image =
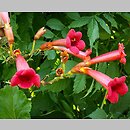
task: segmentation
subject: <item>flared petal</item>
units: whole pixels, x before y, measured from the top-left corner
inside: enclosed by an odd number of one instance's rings
[[[126,64],[126,59],[127,58],[123,57],[120,59],[120,63],[125,64]]]
[[[77,42],[76,46],[79,50],[83,50],[85,47],[85,42],[83,40],[79,40],[81,41]]]
[[[19,87],[25,89],[29,88],[33,86],[33,82],[29,81],[21,81],[18,85]]]
[[[72,46],[68,49],[70,49],[70,51],[76,54],[80,53],[79,52],[79,49],[77,47],[73,46]]]
[[[113,91],[115,91],[121,95],[123,95],[127,93],[128,91],[128,87],[125,83],[126,78],[127,77],[123,76],[119,78],[117,78],[117,77],[110,81],[108,85],[108,86],[112,88]]]
[[[67,36],[71,39],[74,38],[75,34],[76,33],[74,29],[72,29],[68,32]]]
[[[112,92],[109,96],[109,94],[105,97],[112,103],[117,103],[119,98],[118,93],[114,91],[112,91]]]
[[[128,91],[128,87],[125,83],[123,84],[116,89],[116,90],[121,96],[125,95]]]
[[[32,83],[33,82],[35,86],[40,87],[40,77],[37,73],[32,79]]]
[[[71,41],[69,37],[66,37],[66,47],[69,48],[71,47]]]
[[[80,32],[76,32],[74,38],[75,36],[75,38],[77,42],[81,40],[80,39],[82,38],[82,33]]]
[[[15,86],[19,84],[20,82],[19,77],[15,74],[11,79],[11,86]]]

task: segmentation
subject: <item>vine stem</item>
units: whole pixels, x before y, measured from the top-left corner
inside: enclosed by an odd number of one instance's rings
[[[62,63],[62,68],[65,74],[65,63]]]
[[[103,109],[104,104],[105,104],[107,92],[108,92],[107,89],[104,97],[100,108]]]
[[[74,74],[70,72],[67,72],[69,73],[62,75],[64,76],[56,77],[50,81],[46,82],[45,83],[44,78],[41,82],[41,83],[43,86],[49,84],[53,84],[53,83],[58,81],[62,79],[69,78]]]
[[[28,55],[32,56],[32,54],[33,54],[36,42],[37,41],[33,40],[32,48],[30,54]]]
[[[14,55],[13,54],[13,44],[8,45],[10,46],[10,56]]]

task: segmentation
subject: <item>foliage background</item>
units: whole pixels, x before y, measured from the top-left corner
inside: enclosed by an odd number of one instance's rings
[[[102,109],[100,108],[105,94],[105,92],[101,85],[93,80],[91,77],[84,75],[75,75],[71,78],[62,80],[55,83],[51,85],[43,86],[41,85],[40,89],[34,88],[26,90],[21,89],[17,87],[11,87],[7,84],[11,78],[16,71],[15,62],[8,59],[8,45],[4,36],[0,41],[0,100],[0,118],[13,118],[50,119],[92,119],[126,119],[130,118],[130,91],[125,96],[121,97],[117,104],[110,104],[108,100]],[[34,35],[40,28],[44,26],[47,30],[46,34],[38,40],[36,44],[35,49],[39,49],[40,45],[48,41],[52,41],[58,39],[65,38],[67,33],[68,33],[69,29],[73,28],[77,31],[81,31],[83,34],[83,39],[86,43],[86,48],[92,48],[93,52],[92,57],[114,50],[118,48],[118,43],[123,42],[125,46],[125,51],[127,55],[127,61],[126,65],[122,65],[117,61],[106,63],[102,63],[92,66],[93,68],[98,70],[108,75],[113,78],[118,76],[119,77],[123,75],[127,76],[127,84],[130,88],[130,50],[129,52],[130,44],[130,13],[124,12],[65,12],[20,12],[10,12],[11,25],[14,33],[15,39],[14,49],[19,48],[22,52],[23,56],[30,52],[33,40]],[[60,60],[59,53],[53,50],[39,53],[34,53],[33,58],[26,59],[31,67],[35,69],[42,79],[48,75],[47,81],[55,77],[55,71],[60,65]],[[71,55],[66,65],[66,71],[70,70],[76,64],[81,61]]]

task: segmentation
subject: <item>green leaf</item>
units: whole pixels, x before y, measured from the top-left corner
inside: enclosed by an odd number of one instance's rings
[[[78,62],[72,60],[68,60],[66,64],[66,70],[65,68],[66,71],[64,72],[67,72],[71,70]]]
[[[59,20],[54,18],[50,19],[49,19],[46,24],[46,25],[52,29],[57,30],[61,30],[65,27],[63,23]]]
[[[128,56],[127,59],[127,61],[124,67],[127,73],[130,75],[130,63],[129,65],[130,61],[130,56]]]
[[[27,98],[25,94],[20,90],[18,89],[20,88],[16,87],[13,88],[9,86],[6,86],[0,90],[0,118],[3,119],[25,119],[30,118],[30,113],[29,113],[31,110],[31,103]]]
[[[129,22],[130,22],[130,13],[125,12],[119,13],[117,13],[121,16]]]
[[[52,39],[53,38],[55,34],[48,29],[47,28],[46,34],[45,32],[44,37],[48,39]]]
[[[96,16],[95,17],[96,19],[100,25],[107,33],[111,34],[111,32],[108,25],[107,25],[103,19]]]
[[[15,74],[16,70],[16,69],[15,65],[9,64],[4,64],[3,69],[3,70],[2,74],[3,72],[2,77],[4,80],[10,80],[13,75]]]
[[[66,27],[67,28],[64,28],[61,32],[63,38],[66,38],[67,34],[69,31],[70,30]]]
[[[83,75],[79,74],[78,76],[77,74],[74,80],[74,87],[73,85],[74,90],[73,88],[74,93],[79,93],[83,91],[86,87],[86,75]]]
[[[120,97],[120,98],[117,104],[111,104],[110,107],[110,111],[113,115],[117,115],[118,114],[119,116],[119,112],[121,114],[122,113],[129,108],[130,104],[130,92],[129,92],[125,95]]]
[[[53,50],[49,50],[45,51],[45,57],[46,55],[48,60],[52,60],[55,59],[56,55],[56,52]]]
[[[90,44],[90,48],[94,47],[93,46],[93,42],[94,44],[95,40],[99,38],[99,29],[97,21],[93,18],[92,18],[88,25],[88,32],[87,33],[89,38]]]
[[[107,116],[106,112],[102,109],[97,108],[96,110],[89,115],[87,116],[93,119],[106,119],[107,117]]]
[[[65,89],[66,88],[71,86],[72,84],[71,85],[72,81],[71,79],[62,79],[58,81],[53,83],[54,84],[48,85],[46,85],[40,88],[40,90],[45,91],[45,90],[54,92],[58,92],[57,93]]]
[[[101,73],[105,73],[107,68],[107,63],[105,61],[104,63],[100,63],[98,66],[98,71],[103,72]]]
[[[17,43],[17,48],[20,48],[21,52],[23,50],[25,50],[23,51],[28,50],[29,43],[33,42],[32,41],[32,37],[34,36],[33,31],[32,23],[33,19],[33,13],[27,12],[29,13],[24,13],[26,12],[22,13],[21,14],[17,16],[17,21],[19,22],[17,22],[19,29],[18,27],[18,31],[17,31],[21,39],[22,40],[19,40],[15,43]]]
[[[83,17],[82,17],[79,19],[72,22],[68,27],[69,28],[74,28],[81,27],[89,23],[90,19],[90,17],[85,16]]]
[[[55,61],[54,60],[50,60],[46,59],[40,66],[40,69],[38,73],[40,75],[41,79],[45,77],[45,76],[49,74],[54,66]]]
[[[106,74],[110,76],[111,78],[118,77],[120,76],[119,65],[118,67],[117,62],[112,62],[108,64],[108,67],[106,71]]]
[[[12,15],[11,15],[10,19],[11,23],[9,24],[11,24],[14,36],[18,38],[20,40],[21,40],[20,36],[19,36],[17,31],[18,29],[18,24],[16,22],[16,14]]]
[[[112,26],[118,29],[117,23],[113,17],[109,14],[106,13],[102,15],[110,22]]]
[[[48,93],[39,93],[37,96],[32,99],[32,104],[31,115],[34,119],[34,117],[38,117],[42,116],[42,113],[46,112],[44,111],[49,112],[53,110],[53,107],[55,104],[51,99]]]
[[[70,18],[74,20],[76,20],[80,19],[80,14],[77,12],[67,12],[66,15]]]
[[[99,27],[99,36],[101,40],[109,40],[110,39],[111,35],[106,32],[102,27]]]

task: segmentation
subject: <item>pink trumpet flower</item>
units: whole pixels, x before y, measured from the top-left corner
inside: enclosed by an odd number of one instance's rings
[[[107,99],[112,103],[117,103],[119,98],[118,94],[119,95],[121,95],[121,96],[125,95],[128,91],[128,87],[125,83],[126,78],[127,77],[123,76],[119,78],[117,77],[113,79],[106,75],[98,71],[90,69],[91,68],[85,67],[83,67],[79,70],[82,72],[92,77],[93,78],[103,86],[104,86],[105,89],[107,89],[108,93],[107,92],[106,99]]]
[[[10,23],[10,19],[8,13],[9,12],[0,12],[0,16],[5,24],[6,24]]]
[[[76,32],[74,31],[76,30],[72,29],[68,32],[66,39],[66,47],[70,49],[70,51],[72,51],[74,53],[78,54],[81,49],[82,51],[85,47],[85,43],[82,39],[81,41],[82,35],[82,33],[80,32]]]
[[[33,68],[30,68],[28,64],[24,58],[19,54],[18,54],[16,58],[16,65],[17,71],[14,75],[11,80],[11,86],[16,86],[17,84],[20,88],[27,89],[33,86],[34,85],[38,87],[40,87],[40,76],[37,74],[36,73]]]
[[[125,64],[126,62],[126,58],[125,57],[126,55],[124,51],[124,47],[123,43],[119,43],[118,46],[118,50],[113,51],[103,54],[99,56],[96,56],[94,59],[93,57],[90,61],[89,60],[87,64],[91,65],[94,64],[101,62],[107,62],[117,60],[121,61],[119,62]]]

